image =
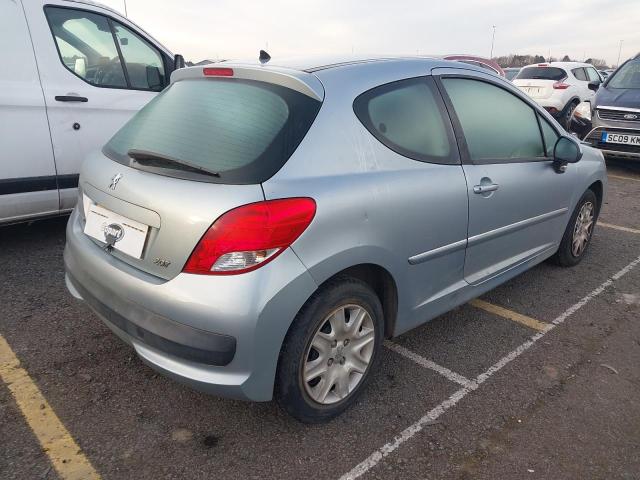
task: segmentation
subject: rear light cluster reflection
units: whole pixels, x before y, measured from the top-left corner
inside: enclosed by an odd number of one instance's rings
[[[294,242],[310,224],[315,215],[316,205],[314,199],[302,197],[264,201],[242,206],[225,213],[214,222],[198,243],[183,269],[185,273],[213,275],[223,275],[238,274],[254,270],[274,259]]]

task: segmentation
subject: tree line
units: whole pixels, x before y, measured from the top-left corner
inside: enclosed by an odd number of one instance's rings
[[[521,67],[532,64],[559,61],[565,62],[574,61],[580,61],[578,60],[573,60],[567,55],[566,55],[560,59],[552,56],[547,58],[541,55],[524,55],[510,54],[505,56],[495,57],[493,60],[497,62],[502,68],[515,67]],[[604,59],[593,58],[589,58],[583,62],[592,64],[596,68],[601,69],[609,67]]]

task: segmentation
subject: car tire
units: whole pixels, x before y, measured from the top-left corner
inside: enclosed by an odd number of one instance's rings
[[[569,131],[574,110],[578,107],[578,102],[574,100],[567,105],[564,110],[562,114],[561,121],[562,126],[564,127],[566,131]]]
[[[564,267],[569,267],[577,265],[584,257],[588,249],[597,220],[599,212],[599,208],[596,195],[590,188],[582,196],[575,208],[566,228],[558,250],[553,258],[554,262],[558,265]]]
[[[377,365],[384,334],[384,321],[381,303],[374,291],[365,283],[357,279],[343,276],[332,280],[325,284],[305,303],[289,329],[280,353],[274,391],[276,400],[293,417],[305,423],[317,423],[329,421],[351,406],[362,392]]]

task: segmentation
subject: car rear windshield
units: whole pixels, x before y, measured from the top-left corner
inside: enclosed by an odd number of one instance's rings
[[[273,84],[249,80],[233,79],[194,79],[176,82],[150,102],[116,133],[103,149],[104,154],[116,161],[137,168],[175,177],[229,184],[253,184],[265,181],[278,171],[293,153],[308,131],[322,103],[294,90]]]
[[[624,89],[640,89],[640,61],[632,61],[625,64],[613,74],[607,85],[607,88]]]
[[[567,77],[566,73],[563,69],[555,67],[545,67],[536,66],[532,67],[527,67],[522,69],[514,79],[537,79],[558,81],[562,80]]]

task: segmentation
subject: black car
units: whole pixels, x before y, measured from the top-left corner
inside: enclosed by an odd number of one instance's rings
[[[624,63],[615,72],[611,74],[600,88],[591,102],[583,102],[575,110],[571,121],[570,130],[586,142],[602,150],[606,157],[616,157],[640,160],[640,55]]]

